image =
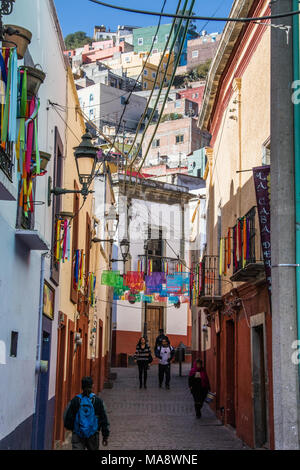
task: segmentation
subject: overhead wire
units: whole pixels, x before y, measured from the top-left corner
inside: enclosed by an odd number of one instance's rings
[[[291,17],[296,15],[300,15],[300,10],[294,11],[284,12],[279,14],[257,17],[216,17],[191,15],[175,14],[156,12],[145,10],[141,10],[125,7],[114,5],[97,0],[88,0],[91,2],[110,8],[139,14],[157,16],[169,18],[181,18],[187,20],[199,20],[225,22],[250,22],[263,20],[276,19],[287,17]]]
[[[158,73],[157,72],[155,79],[150,95],[148,100],[147,105],[141,118],[137,129],[136,135],[134,139],[133,143],[130,149],[129,148],[129,153],[131,152],[137,137],[140,127],[144,120],[150,105],[151,100],[154,92],[158,77]],[[172,23],[171,29],[163,51],[161,57],[158,67],[157,71],[159,72],[163,63],[170,41],[174,29],[175,27],[176,21],[175,19]],[[169,66],[169,64],[170,60],[169,60],[168,60],[166,65],[165,72],[160,85],[160,92],[162,88],[162,86],[166,77]],[[171,58],[172,51],[174,47],[172,43],[169,52],[169,59]],[[178,12],[180,8],[181,0],[179,0],[177,8],[177,12]],[[154,109],[155,111],[155,107],[154,105]],[[149,117],[149,121],[151,120]]]
[[[152,43],[145,62],[144,62],[141,70],[139,75],[138,75],[136,83],[138,82],[144,72],[146,65],[151,54],[154,46],[156,37],[160,28],[161,20],[161,18],[160,18],[153,38]],[[136,84],[130,92],[128,97],[127,98],[124,106],[123,111],[120,117],[119,123],[117,128],[116,135],[118,134],[122,121],[123,118],[126,111],[126,108],[129,102],[129,100],[136,86]],[[166,3],[167,0],[163,0],[163,4],[162,6],[161,13],[162,13],[165,7]],[[114,145],[112,145],[109,151],[110,153]],[[127,163],[127,157],[126,160],[125,167],[126,169]],[[115,144],[115,138],[114,140],[113,144],[114,142]]]
[[[153,108],[149,117],[148,122],[144,129],[142,136],[137,149],[134,156],[131,160],[130,168],[132,166],[133,162],[135,162],[138,156],[138,154],[142,146],[146,133],[148,129],[151,124],[153,118],[161,95],[162,89],[162,84],[161,84],[154,103]],[[171,54],[175,46],[177,40],[180,33],[181,26],[183,21],[181,19],[178,25],[177,23],[177,29],[173,38],[167,62],[165,72],[164,70],[163,82],[165,80],[171,59]],[[175,75],[176,69],[180,59],[179,60],[177,56],[174,66],[172,76],[165,95],[168,96],[170,88],[170,84],[172,83],[172,79]],[[185,0],[183,7],[184,11],[185,11],[189,0]],[[174,19],[171,30],[173,30],[176,24],[176,20]],[[180,0],[177,7],[178,12],[180,8],[181,0]],[[178,53],[179,59],[181,54]],[[171,37],[171,32],[170,35]]]
[[[151,145],[163,115],[164,108],[167,100],[170,89],[173,83],[175,77],[176,71],[182,52],[190,21],[188,20],[185,25],[183,34],[181,42],[175,64],[172,76],[166,93],[163,101],[161,111],[157,122],[154,129],[152,136],[149,141],[145,154],[139,167],[138,171],[139,173],[146,159]],[[189,12],[192,13],[194,7],[195,1],[196,0],[192,0],[190,6]]]
[[[222,4],[222,2],[221,2],[214,12],[212,16],[213,17],[214,17],[220,8]],[[208,21],[202,25],[201,30],[200,29],[199,34],[201,34],[201,33],[204,29],[208,23]],[[154,106],[154,112],[155,110],[155,109],[158,103],[159,99],[157,100],[156,101],[156,102]],[[150,117],[149,119],[149,123],[151,121]],[[175,24],[175,20],[174,18],[174,22]],[[143,140],[143,137],[142,138]]]

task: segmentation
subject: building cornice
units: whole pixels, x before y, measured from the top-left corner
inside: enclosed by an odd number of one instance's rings
[[[228,22],[225,28],[217,50],[216,55],[211,65],[207,80],[206,86],[204,92],[203,99],[198,121],[198,126],[202,129],[208,129],[210,116],[214,105],[221,77],[226,67],[242,30],[245,25],[240,22]],[[255,1],[256,0],[235,0],[230,13],[228,17],[247,17]]]

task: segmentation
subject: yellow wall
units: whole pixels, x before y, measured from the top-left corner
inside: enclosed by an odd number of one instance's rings
[[[210,162],[207,167],[209,170],[206,182],[207,186],[208,228],[207,235],[208,239],[207,254],[214,255],[219,255],[219,250],[217,224],[218,215],[222,215],[222,224],[221,237],[227,236],[228,227],[234,227],[237,218],[245,215],[256,203],[255,191],[252,171],[236,172],[242,170],[252,170],[253,167],[262,165],[262,147],[264,143],[270,136],[270,28],[267,28],[262,37],[242,76],[238,78],[236,71],[244,55],[249,51],[244,47],[227,86],[218,99],[220,103],[228,90],[231,89],[231,96],[229,102],[222,115],[222,120],[213,145]],[[261,261],[260,250],[259,223],[256,213],[255,225],[256,229],[256,259]],[[222,293],[230,290],[233,286],[228,282],[222,282]],[[258,26],[254,31],[247,45],[257,30]],[[232,274],[232,266],[227,278]]]
[[[66,113],[66,117],[68,125],[66,136],[66,142],[63,177],[63,187],[69,189],[74,189],[74,179],[77,183],[80,190],[81,187],[78,178],[74,154],[74,147],[78,146],[85,131],[85,125],[83,119],[76,109],[79,108],[79,102],[72,74],[70,67],[68,70],[67,99],[68,112]],[[77,315],[77,305],[70,300],[72,261],[71,259],[60,265],[60,302],[59,309],[63,314],[67,315],[68,320],[76,321]],[[87,198],[85,203],[82,207],[83,197],[80,196],[79,226],[78,243],[78,249],[83,249],[85,254],[86,244],[86,214],[88,214],[91,220],[91,230],[94,226],[93,211],[94,203],[92,193]],[[94,273],[97,279],[96,290],[96,296],[99,288],[101,293],[101,298],[107,299],[109,293],[100,286],[101,278],[101,272],[106,266],[105,258],[101,253],[99,247],[99,243],[92,243],[90,254],[90,272]],[[97,333],[98,331],[99,318],[103,321],[103,339],[107,335],[106,330],[109,326],[106,313],[107,308],[105,303],[105,308],[98,305],[96,309],[89,307],[89,318],[90,320],[88,338],[88,353],[87,357],[90,359],[95,351],[93,346],[90,345],[91,333],[91,328],[93,328],[93,320],[97,320]],[[67,194],[62,196],[62,211],[67,212],[73,212],[73,194]],[[100,355],[105,356],[109,346],[106,341],[103,341],[103,349]],[[96,335],[95,341],[96,347],[96,357],[99,357],[97,334]],[[71,223],[71,249],[72,251],[73,232]],[[89,167],[86,172],[90,172]],[[66,353],[65,360],[68,358]],[[91,234],[93,239],[94,233]],[[89,189],[93,189],[92,185]]]
[[[143,89],[152,89],[154,85],[155,78],[151,76],[153,71],[155,74],[159,73],[159,77],[157,81],[156,85],[160,86],[162,81],[165,69],[163,64],[167,64],[168,58],[168,54],[165,55],[163,61],[159,69],[159,65],[161,58],[162,54],[160,53],[151,54],[147,60],[147,53],[133,53],[122,54],[121,58],[122,62],[122,67],[126,70],[128,77],[135,77],[139,76],[145,63],[146,63],[145,70],[147,71],[147,75],[142,74],[144,75],[140,78],[143,84]],[[173,69],[174,57],[173,53],[171,59],[168,69],[166,77],[167,81],[169,81],[171,77]],[[130,63],[126,61],[126,57],[130,59]],[[144,83],[147,83],[147,88],[144,88]],[[164,85],[166,86],[167,82]]]

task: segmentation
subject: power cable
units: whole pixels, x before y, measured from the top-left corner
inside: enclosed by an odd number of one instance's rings
[[[158,73],[157,72],[155,79],[147,104],[147,105],[141,118],[137,129],[137,132],[132,145],[130,149],[129,148],[129,153],[131,152],[137,137],[137,134],[149,108],[150,103],[154,92],[158,77]],[[170,32],[163,51],[162,54],[158,67],[158,72],[159,72],[163,63],[164,57],[167,51],[172,34],[176,24],[175,18],[172,24]],[[172,43],[169,53],[169,59],[167,62],[164,75],[161,83],[159,91],[161,92],[163,83],[164,83],[169,66],[172,51],[174,47]],[[179,2],[177,8],[176,13],[179,12],[181,1],[182,0],[179,0]],[[154,106],[154,110],[155,112],[156,105]],[[151,121],[150,117],[149,119],[149,123]]]
[[[287,17],[291,17],[296,15],[300,15],[300,10],[287,12],[282,13],[273,15],[257,17],[242,17],[238,18],[234,17],[214,17],[185,15],[179,14],[162,13],[144,10],[140,10],[114,5],[97,0],[89,0],[89,1],[109,8],[135,13],[162,17],[177,18],[181,18],[187,20],[197,20],[227,22],[244,22],[244,23],[263,20],[268,20]]]
[[[139,167],[138,171],[139,173],[146,159],[151,145],[161,120],[169,92],[173,83],[175,77],[176,71],[182,52],[189,25],[189,19],[186,23],[183,34],[181,43],[179,49],[178,54],[171,79],[164,99],[159,117],[154,129],[152,136],[148,144],[148,146],[142,161]],[[193,10],[195,2],[195,0],[192,0],[190,6],[189,13],[191,14]]]
[[[140,79],[145,69],[148,60],[152,52],[158,32],[160,28],[161,21],[161,17],[160,17],[155,34],[152,41],[151,47],[147,56],[146,61],[145,61],[138,77],[137,78],[135,85],[129,94],[129,95],[126,100],[119,122],[118,127],[116,132],[116,136],[118,134],[121,124],[123,118],[126,111],[126,108],[129,102],[129,100],[136,86],[136,84]],[[161,13],[162,13],[164,9],[166,4],[166,0],[163,0],[163,4],[162,6]],[[109,152],[110,153],[114,145],[115,141],[115,139],[114,138],[113,144],[110,149]],[[127,159],[126,157],[126,161],[125,168],[127,165]]]
[[[133,163],[137,158],[139,152],[142,146],[143,141],[147,131],[152,121],[154,115],[161,95],[163,83],[162,82],[157,94],[153,109],[149,117],[147,125],[146,125],[137,149],[133,158],[131,161],[130,168]],[[171,54],[175,46],[178,36],[179,36],[182,23],[183,20],[180,20],[179,24],[177,25],[177,29],[171,44],[169,56],[167,61],[166,68],[164,72],[163,81],[165,80],[169,66],[171,58]],[[179,62],[182,50],[181,49],[176,59],[173,72],[171,78],[165,97],[168,97],[172,82],[174,78],[176,71],[177,66]],[[183,5],[183,10],[186,11],[188,0],[185,0],[184,7]],[[171,30],[173,30],[176,24],[176,20],[174,19]],[[181,0],[180,0],[177,8],[178,12],[180,8]],[[161,112],[163,112],[164,107],[163,105]],[[149,100],[150,103],[151,96]],[[167,101],[165,99],[164,103]],[[185,38],[182,39],[185,40]]]

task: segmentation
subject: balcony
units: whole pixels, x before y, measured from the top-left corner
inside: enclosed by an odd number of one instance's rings
[[[209,256],[204,256],[201,265],[201,285],[200,289],[198,306],[203,307],[208,307],[212,310],[216,309],[222,304],[221,285],[221,279],[219,275],[219,257],[217,256],[207,255]]]
[[[17,191],[13,183],[13,164],[11,155],[13,154],[12,149],[12,144],[7,144],[5,150],[0,146],[0,200],[16,200],[17,195]]]
[[[256,232],[255,223],[256,207],[252,207],[248,213],[241,219],[237,221],[237,223],[233,228],[233,274],[230,278],[231,281],[236,282],[246,282],[256,280],[264,271],[264,266],[263,262],[257,261],[256,258],[255,246],[256,242]],[[244,240],[244,236],[241,236],[241,245],[240,252],[246,254],[237,260],[237,255],[238,249],[236,241],[237,237],[235,235],[239,229],[243,231],[244,220],[246,223],[247,230],[246,237],[247,246],[245,248]]]

